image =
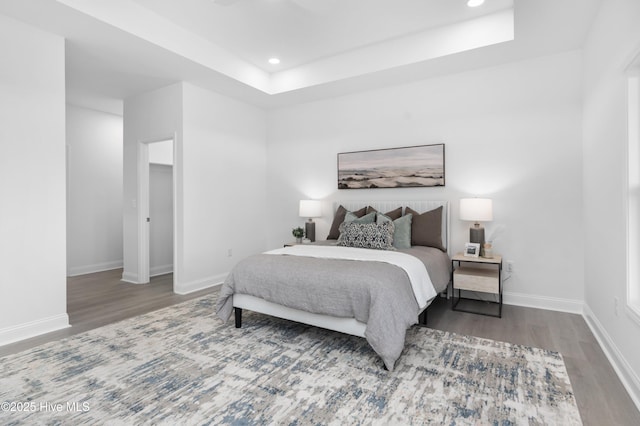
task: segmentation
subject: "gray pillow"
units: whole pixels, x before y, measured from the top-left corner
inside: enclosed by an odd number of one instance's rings
[[[365,223],[375,223],[376,213],[372,212],[360,217],[355,214],[356,213],[350,212],[346,212],[344,222]]]
[[[388,222],[393,222],[395,230],[393,236],[393,246],[398,249],[403,249],[410,248],[411,246],[412,214],[408,214],[397,219],[393,220],[388,216],[383,214],[378,213],[376,221],[377,224]]]
[[[337,242],[338,246],[386,250],[396,250],[393,246],[393,236],[394,226],[393,222],[386,222],[381,224],[369,223],[357,223],[353,222],[344,222],[340,226],[340,235]]]

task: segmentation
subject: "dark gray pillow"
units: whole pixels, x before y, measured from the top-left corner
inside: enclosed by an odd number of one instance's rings
[[[337,242],[338,246],[386,250],[396,250],[393,246],[393,236],[394,226],[393,222],[386,222],[381,224],[367,223],[344,222],[340,227],[340,235]]]
[[[339,227],[343,222],[345,218],[347,211],[341,204],[336,211],[330,230],[327,240],[334,239],[332,240],[338,239],[340,234]],[[365,215],[368,208],[364,207],[354,212],[353,212],[356,216],[361,217]]]
[[[401,217],[402,215],[402,207],[399,207],[386,213],[384,213],[384,215],[389,217],[393,220],[395,220]],[[367,213],[376,212],[378,211],[374,208],[370,206],[368,206],[367,211]]]
[[[442,214],[443,208],[441,206],[433,210],[420,214],[411,208],[407,207],[405,214],[412,214],[411,244],[413,245],[433,247],[441,250],[446,251],[442,243]]]

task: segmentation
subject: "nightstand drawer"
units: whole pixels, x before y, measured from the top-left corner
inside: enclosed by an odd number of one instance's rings
[[[468,267],[460,267],[454,270],[454,277],[453,281],[454,289],[475,291],[498,294],[500,292],[499,283],[499,272],[494,269],[485,269]]]

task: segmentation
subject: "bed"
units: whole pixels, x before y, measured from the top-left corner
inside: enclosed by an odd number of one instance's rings
[[[236,265],[223,284],[216,310],[218,316],[225,322],[235,313],[236,327],[241,327],[243,309],[303,323],[365,338],[380,357],[388,370],[392,371],[404,347],[404,339],[407,328],[417,323],[426,321],[426,309],[438,293],[446,292],[450,278],[449,241],[449,207],[446,201],[344,201],[336,203],[337,211],[359,213],[361,218],[374,211],[378,213],[397,212],[399,206],[404,217],[408,211],[413,213],[412,235],[428,222],[431,235],[436,230],[439,247],[418,245],[390,250],[377,250],[349,247],[337,247],[345,240],[331,240],[273,250],[244,259]],[[331,233],[335,235],[334,222]],[[381,224],[378,229],[387,230]],[[393,229],[401,227],[388,225]]]

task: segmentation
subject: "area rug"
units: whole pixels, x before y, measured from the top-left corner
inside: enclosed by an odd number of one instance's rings
[[[559,353],[418,327],[409,330],[405,349],[393,372],[384,371],[381,361],[364,339],[246,312],[242,329],[236,329],[231,322],[223,325],[214,315],[215,294],[97,329],[0,359],[0,424],[233,424],[237,425],[266,424],[302,425],[307,424],[493,424],[497,425],[530,424],[576,425],[581,421],[563,360]]]

